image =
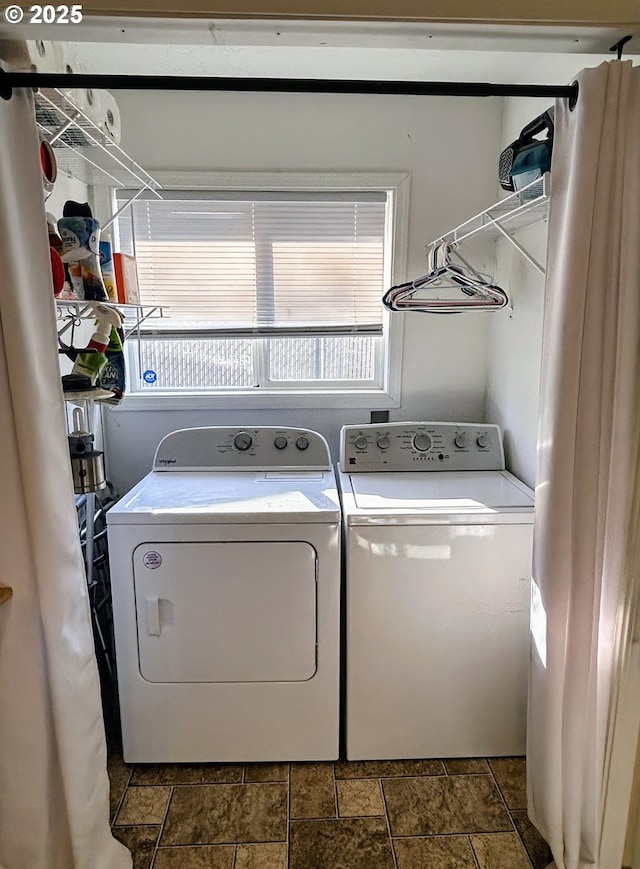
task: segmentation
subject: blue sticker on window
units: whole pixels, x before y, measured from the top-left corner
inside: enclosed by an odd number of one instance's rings
[[[146,383],[155,383],[157,380],[157,375],[155,371],[148,369],[143,374],[143,378]]]

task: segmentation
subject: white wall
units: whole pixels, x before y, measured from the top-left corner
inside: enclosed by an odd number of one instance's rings
[[[57,220],[63,215],[63,208],[66,201],[70,199],[82,203],[88,201],[92,203],[87,185],[76,179],[68,177],[62,173],[60,173],[54,185],[54,189],[45,203],[46,212],[53,214]]]
[[[495,173],[500,136],[501,100],[483,99],[326,95],[153,93],[115,93],[122,115],[123,147],[148,170],[181,169],[281,171],[406,171],[412,175],[407,275],[417,276],[425,272],[426,244],[491,203],[495,197]],[[403,380],[401,406],[391,413],[391,419],[482,419],[484,413],[489,320],[479,315],[434,316],[415,314],[406,316],[403,353]],[[280,412],[273,399],[265,398],[264,411],[164,411],[126,410],[126,404],[106,412],[106,433],[110,475],[122,493],[148,472],[159,438],[177,427],[218,424],[251,425],[289,423],[322,431],[335,451],[342,424],[368,421],[368,412],[324,409]]]
[[[533,488],[536,478],[536,445],[539,402],[538,397],[541,355],[544,293],[544,279],[506,239],[496,244],[496,277],[498,284],[506,289],[511,299],[512,309],[499,312],[492,316],[490,327],[485,415],[487,420],[499,424],[503,429],[507,468]],[[549,101],[505,99],[501,140],[503,147],[516,139],[522,127],[550,105]],[[546,222],[536,224],[518,232],[517,239],[544,266],[546,255]]]
[[[533,488],[536,478],[536,446],[539,402],[538,397],[542,336],[542,323],[544,292],[544,279],[507,240],[498,241],[496,256],[496,281],[509,292],[512,307],[496,313],[491,322],[485,419],[501,426],[503,431],[506,463],[509,470]],[[546,248],[546,221],[518,232],[517,238],[538,261],[544,264]]]

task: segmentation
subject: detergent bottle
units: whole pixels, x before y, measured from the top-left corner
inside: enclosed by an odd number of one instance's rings
[[[122,322],[119,312],[114,308],[101,303],[91,303],[96,319],[96,330],[92,336],[86,348],[78,354],[72,370],[72,374],[83,374],[89,377],[92,385],[95,385],[101,372],[107,361],[106,350],[109,343],[112,328],[119,328]]]
[[[92,216],[89,203],[79,203],[69,200],[64,204],[63,217],[57,221],[63,247],[62,261],[67,264],[72,291],[81,300],[107,301],[109,297],[105,288],[100,268],[99,259],[100,222]]]

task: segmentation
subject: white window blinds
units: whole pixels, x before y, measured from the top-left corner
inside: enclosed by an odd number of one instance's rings
[[[382,298],[386,281],[387,195],[383,192],[245,192],[163,191],[161,199],[136,200],[119,221],[121,249],[135,255],[142,303],[164,306],[164,317],[149,324],[144,331],[227,336],[378,334],[382,332]]]

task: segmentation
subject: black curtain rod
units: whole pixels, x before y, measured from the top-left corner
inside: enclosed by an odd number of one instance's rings
[[[230,91],[241,92],[325,93],[486,97],[538,97],[552,99],[558,97],[568,98],[573,101],[577,100],[578,87],[577,82],[567,86],[458,82],[372,81],[333,79],[303,79],[231,77],[110,75],[7,72],[0,70],[0,96],[9,100],[13,87],[38,88],[85,88],[127,90]]]

